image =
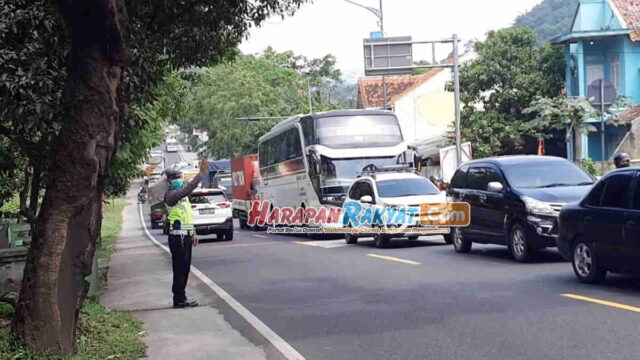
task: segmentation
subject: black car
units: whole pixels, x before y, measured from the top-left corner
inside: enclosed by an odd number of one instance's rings
[[[628,168],[614,171],[603,177],[580,203],[566,206],[561,210],[557,246],[563,257],[571,261],[577,278],[585,283],[595,283],[603,280],[607,271],[630,274],[640,275],[640,168]]]
[[[505,245],[509,247],[512,255],[517,261],[526,262],[537,249],[556,246],[557,228],[557,218],[561,209],[565,204],[579,201],[588,192],[595,181],[593,177],[577,166],[565,159],[548,156],[504,156],[471,161],[461,165],[454,175],[447,191],[449,198],[454,201],[469,203],[471,208],[470,225],[464,228],[452,228],[452,235],[455,251],[462,253],[469,252],[473,242]]]

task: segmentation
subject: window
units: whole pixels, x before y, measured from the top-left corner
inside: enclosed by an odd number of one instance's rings
[[[358,148],[395,146],[403,141],[402,135],[398,121],[396,117],[392,115],[359,115],[355,116],[343,116],[319,118],[317,121],[317,133],[318,143],[331,148]]]
[[[304,145],[307,146],[315,144],[314,137],[315,139],[314,122],[314,121],[312,117],[305,117],[300,120],[300,124],[304,135]]]
[[[493,168],[487,167],[486,170],[484,184],[482,189],[487,191],[488,187],[489,182],[497,182],[502,183],[502,178],[500,174],[497,170]]]
[[[439,194],[440,192],[430,181],[424,178],[419,178],[417,179],[403,179],[379,181],[377,184],[378,193],[380,197],[403,197],[410,196],[433,195]]]
[[[361,184],[359,193],[360,197],[368,195],[372,197],[373,197],[373,189],[371,185],[368,181],[365,181]]]
[[[614,54],[612,55],[611,66],[611,74],[612,82],[616,90],[620,91],[620,67],[619,58],[618,54]]]
[[[359,194],[359,189],[361,182],[357,182],[352,187],[349,193],[349,197],[352,199],[359,199],[358,192]]]
[[[614,175],[608,178],[607,181],[601,203],[601,207],[618,208],[628,208],[629,191],[633,178],[633,173],[629,172],[627,173],[622,173]]]
[[[223,202],[227,202],[228,200],[224,194],[225,193],[201,193],[197,194],[190,195],[190,204],[213,204]]]
[[[466,178],[469,167],[468,165],[464,165],[457,170],[453,177],[451,181],[451,187],[454,188],[464,188],[466,184],[465,183]]]
[[[599,207],[601,202],[602,196],[606,183],[606,181],[600,181],[588,195],[586,205],[589,206],[595,207]]]
[[[466,179],[467,184],[466,188],[470,189],[479,190],[485,190],[485,181],[486,167],[473,167],[469,169]]]

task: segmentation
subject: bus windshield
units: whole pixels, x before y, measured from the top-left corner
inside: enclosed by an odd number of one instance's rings
[[[322,157],[322,168],[325,181],[334,182],[351,182],[361,173],[363,168],[372,164],[378,167],[382,167],[396,164],[396,157],[368,158],[338,159],[330,159],[326,157]]]
[[[317,121],[317,126],[318,143],[331,148],[354,148],[395,146],[403,141],[402,135],[398,121],[394,115],[359,115],[357,116],[343,116],[320,118]]]

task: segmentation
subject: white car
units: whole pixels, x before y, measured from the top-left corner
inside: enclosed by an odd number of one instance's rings
[[[364,209],[370,207],[382,210],[386,208],[401,208],[412,207],[419,208],[421,204],[428,203],[433,204],[447,202],[446,194],[438,189],[431,181],[413,172],[392,171],[394,172],[383,171],[377,172],[373,171],[362,175],[350,186],[345,202],[349,201],[358,203]],[[392,237],[406,237],[412,240],[416,239],[420,236],[410,232],[403,232],[400,228],[398,233],[385,233],[373,232],[376,247],[385,248]],[[367,234],[361,235],[346,233],[345,237],[347,244],[356,244],[359,236],[372,236]],[[421,227],[419,214],[416,214],[413,224],[407,224],[408,228]]]
[[[189,199],[192,205],[194,220],[195,232],[200,235],[216,233],[218,239],[233,240],[233,235],[232,204],[221,189],[212,188],[206,189],[196,189],[189,195]]]
[[[178,152],[178,143],[176,139],[168,139],[165,141],[166,145],[165,151],[168,152]]]

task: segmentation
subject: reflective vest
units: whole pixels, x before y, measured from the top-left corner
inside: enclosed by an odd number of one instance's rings
[[[191,205],[187,196],[179,201],[176,205],[170,207],[168,218],[170,230],[174,230],[173,225],[176,220],[179,220],[181,225],[179,230],[193,230],[194,226],[193,215]]]

